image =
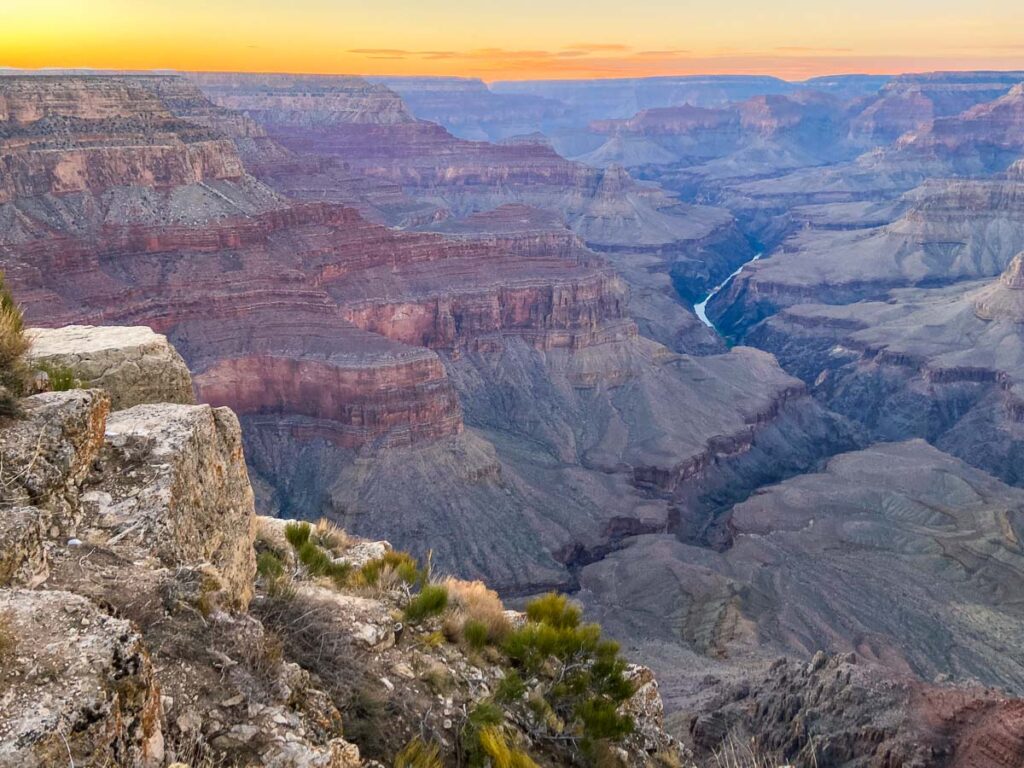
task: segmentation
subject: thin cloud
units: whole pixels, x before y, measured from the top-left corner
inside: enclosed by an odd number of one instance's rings
[[[395,56],[400,57],[414,54],[415,52],[400,49],[380,48],[361,48],[357,49],[349,49],[348,53],[372,56]]]
[[[691,51],[684,49],[671,49],[667,50],[654,50],[640,51],[635,54],[636,58],[646,59],[651,58],[667,58],[685,56],[689,55]]]
[[[617,52],[625,52],[631,50],[630,46],[617,43],[579,43],[565,46],[562,50],[569,51],[578,51],[588,53]]]
[[[843,47],[816,47],[794,46],[780,46],[772,49],[777,52],[807,53],[848,53],[853,52],[853,48]]]

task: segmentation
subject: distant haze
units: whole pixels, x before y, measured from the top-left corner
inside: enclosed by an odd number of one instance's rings
[[[899,0],[805,0],[693,2],[689,0],[526,0],[502,3],[491,0],[258,0],[4,0],[0,36],[0,66],[354,73],[373,75],[462,75],[490,80],[645,76],[675,74],[771,74],[790,79],[851,72],[872,74],[949,69],[1024,69],[1024,4],[1016,0]]]

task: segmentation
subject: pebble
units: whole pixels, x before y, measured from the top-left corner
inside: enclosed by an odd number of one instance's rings
[[[67,547],[72,548],[76,548],[82,546],[82,541],[77,538],[70,538],[67,542]]]

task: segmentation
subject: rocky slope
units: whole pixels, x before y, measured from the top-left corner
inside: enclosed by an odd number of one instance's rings
[[[952,765],[970,753],[973,728],[1012,729],[997,722],[1004,715],[1014,723],[1019,702],[991,692],[991,686],[1019,697],[1024,678],[1014,636],[1021,628],[1018,603],[1009,596],[1021,574],[1020,515],[1024,498],[1019,491],[919,441],[880,445],[832,458],[821,472],[806,474],[763,489],[727,512],[729,539],[720,552],[685,544],[670,536],[643,536],[581,573],[581,596],[591,613],[647,658],[661,677],[679,728],[688,732],[697,753],[714,748],[730,730],[737,729],[740,746],[752,735],[766,752],[803,765]],[[809,660],[816,652],[850,654],[850,662],[825,666],[824,655],[804,669],[775,660],[779,654]],[[1017,742],[1007,735],[1002,743],[980,765],[1012,764]],[[991,711],[990,724],[953,713]]]
[[[830,226],[807,227],[787,239],[779,249],[746,270],[709,305],[709,316],[716,318],[727,332],[741,334],[760,319],[786,306],[812,301],[842,304],[865,298],[880,298],[889,289],[903,286],[937,284],[999,274],[1024,246],[1020,235],[1021,197],[1024,186],[1010,178],[995,180],[935,180],[926,182],[902,198],[903,215],[881,227],[843,229]]]
[[[945,288],[893,291],[884,302],[863,302],[847,306],[797,305],[773,317],[751,333],[752,341],[775,352],[786,367],[814,385],[816,394],[838,412],[855,413],[881,439],[899,439],[917,435],[1015,485],[1023,480],[1017,467],[1020,447],[1018,383],[1020,376],[1020,279],[1023,257],[1017,256],[1000,279],[968,282]]]
[[[145,387],[112,378],[104,383],[111,391],[77,390],[36,395],[24,401],[24,418],[4,423],[0,436],[4,568],[0,569],[0,765],[42,767],[69,760],[80,766],[244,765],[283,768],[351,768],[380,766],[366,754],[391,762],[404,745],[420,737],[441,751],[446,765],[463,758],[477,736],[471,716],[488,702],[512,668],[497,646],[476,654],[454,635],[444,640],[440,618],[413,618],[406,629],[394,618],[412,603],[399,582],[320,579],[289,541],[284,521],[255,517],[237,418],[227,409],[173,404],[141,404],[108,414],[111,396],[124,403],[143,398]],[[623,766],[678,765],[683,753],[662,728],[657,684],[647,670],[620,665],[628,691],[621,710],[635,723],[632,734],[617,738],[613,753]],[[346,572],[380,566],[391,547],[385,542],[364,542],[322,525],[315,529],[320,553],[331,552]],[[508,720],[494,731],[545,766],[572,764],[573,756],[538,740],[544,727]],[[480,585],[446,582],[456,609],[460,595],[476,595],[476,607],[489,600],[503,622],[527,620],[501,611],[500,601]],[[516,695],[502,700],[506,712],[517,712]],[[123,352],[126,364],[135,353],[130,344]],[[256,548],[263,564],[257,579]]]

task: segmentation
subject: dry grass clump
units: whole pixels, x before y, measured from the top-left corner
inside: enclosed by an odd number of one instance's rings
[[[734,734],[730,735],[713,754],[713,768],[784,768],[786,767],[772,756],[759,750],[754,743],[741,742]]]
[[[320,518],[313,527],[311,537],[318,545],[336,554],[340,554],[351,547],[355,542],[344,530],[325,518]]]
[[[394,763],[394,768],[443,768],[443,763],[441,759],[439,746],[433,742],[427,743],[418,737],[407,744],[396,757]]]
[[[444,622],[444,632],[451,641],[464,643],[477,650],[487,645],[500,645],[511,630],[511,624],[506,616],[504,607],[497,593],[479,581],[468,581],[450,578],[443,582],[448,591],[450,611]]]
[[[371,560],[363,565],[353,576],[353,585],[379,593],[384,593],[400,587],[410,587],[418,583],[426,583],[428,579],[426,571],[421,569],[416,559],[406,551],[390,550],[381,557]]]
[[[3,281],[3,276],[0,272],[0,416],[14,416],[18,413],[17,398],[24,393],[28,372],[24,357],[31,343],[24,332],[24,325],[22,313]]]

